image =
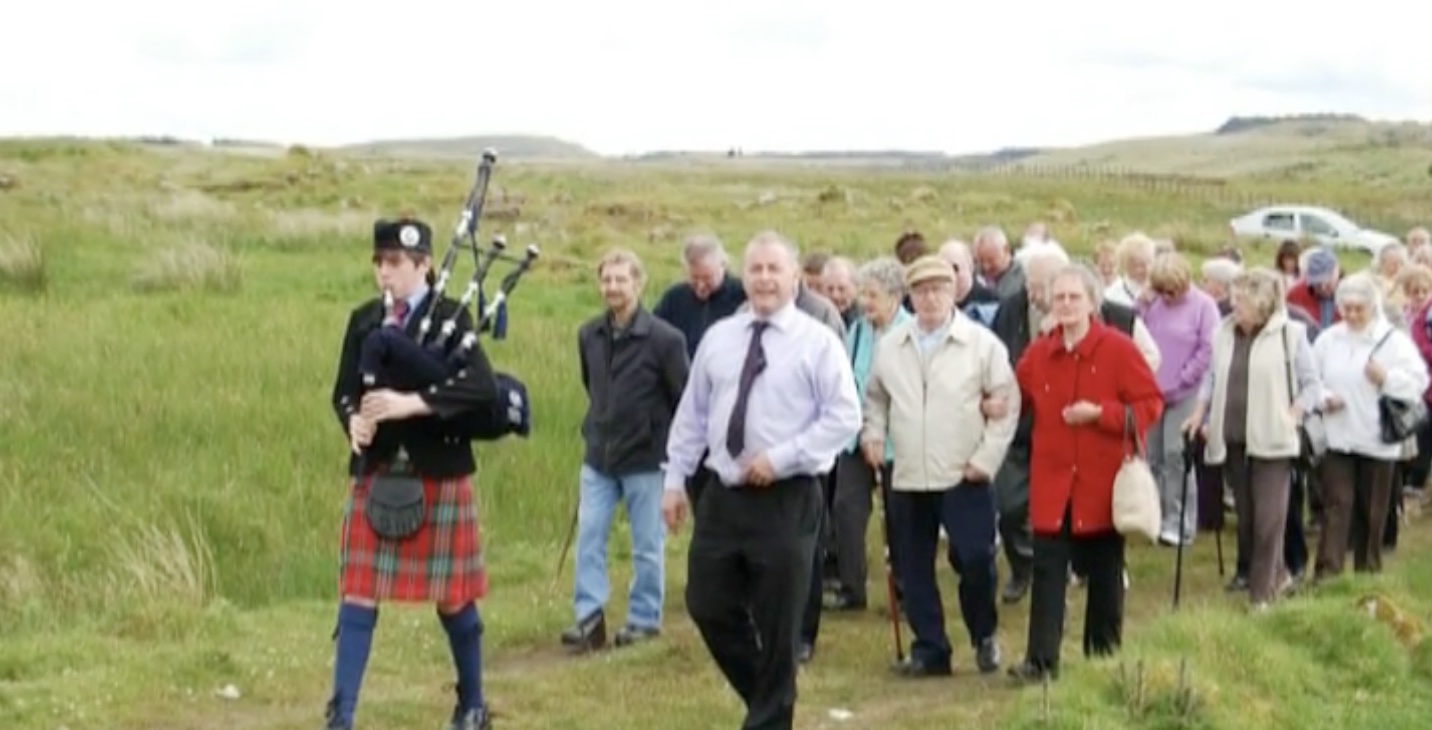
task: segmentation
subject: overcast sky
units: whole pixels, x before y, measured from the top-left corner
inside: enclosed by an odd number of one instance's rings
[[[970,152],[1009,146],[1077,145],[1113,138],[1208,131],[1231,115],[1343,110],[1373,117],[1432,120],[1432,11],[1411,0],[1313,4],[1288,0],[1204,0],[1200,2],[927,0],[524,0],[494,1],[174,0],[35,0],[8,11],[0,61],[0,134],[166,134],[202,138],[221,136],[324,145],[380,139],[527,132],[562,137],[608,155],[660,149],[813,149],[892,148]]]

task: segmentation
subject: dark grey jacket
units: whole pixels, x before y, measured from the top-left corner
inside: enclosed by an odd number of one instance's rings
[[[689,363],[685,339],[681,331],[639,306],[627,330],[616,333],[606,312],[590,320],[579,329],[578,344],[583,384],[590,402],[581,427],[585,447],[584,463],[607,476],[657,470],[664,459],[670,425],[688,377]]]

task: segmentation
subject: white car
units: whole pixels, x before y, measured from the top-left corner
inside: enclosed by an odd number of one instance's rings
[[[1390,234],[1360,227],[1335,211],[1322,207],[1295,205],[1279,205],[1261,208],[1229,221],[1230,228],[1235,238],[1292,239],[1309,240],[1328,247],[1360,249],[1374,255],[1389,243],[1396,243],[1398,239]]]

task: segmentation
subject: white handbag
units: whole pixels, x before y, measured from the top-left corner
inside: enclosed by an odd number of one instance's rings
[[[1124,424],[1121,448],[1124,452],[1121,466],[1114,478],[1112,500],[1113,527],[1124,536],[1143,535],[1151,542],[1158,542],[1162,516],[1157,483],[1144,455],[1143,440],[1135,427],[1131,409],[1126,405],[1124,409]]]

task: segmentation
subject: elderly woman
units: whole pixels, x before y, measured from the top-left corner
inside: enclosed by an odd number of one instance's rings
[[[1159,485],[1162,505],[1162,526],[1160,542],[1170,546],[1193,541],[1198,507],[1185,504],[1185,497],[1196,506],[1197,486],[1185,487],[1184,450],[1181,427],[1195,409],[1198,391],[1210,363],[1213,334],[1221,319],[1217,305],[1211,296],[1192,286],[1189,264],[1181,254],[1171,253],[1158,257],[1151,268],[1146,296],[1140,296],[1138,309],[1161,354],[1157,377],[1164,401],[1163,414],[1147,435],[1148,460]]]
[[[1379,397],[1413,400],[1422,398],[1429,383],[1428,371],[1409,335],[1391,325],[1383,315],[1377,281],[1365,272],[1343,278],[1334,292],[1341,321],[1322,331],[1314,345],[1314,358],[1323,387],[1321,405],[1328,449],[1322,461],[1323,521],[1314,580],[1340,574],[1351,541],[1355,571],[1378,572],[1381,568],[1381,552],[1395,468],[1404,447],[1401,442],[1386,443],[1381,436]]]
[[[1033,565],[1027,649],[1024,660],[1010,671],[1017,681],[1036,682],[1057,676],[1071,563],[1084,578],[1088,596],[1082,647],[1086,656],[1112,654],[1122,641],[1124,537],[1113,528],[1112,497],[1114,480],[1133,439],[1156,422],[1163,408],[1158,382],[1131,339],[1096,316],[1101,306],[1101,281],[1093,271],[1078,264],[1062,266],[1049,280],[1048,293],[1056,323],[1052,332],[1033,341],[1020,357],[1015,371],[1025,407],[1032,411],[1029,493],[1029,521],[1033,536]]]
[[[1193,415],[1182,425],[1189,435],[1202,428],[1206,440],[1205,459],[1209,464],[1222,466],[1223,479],[1234,492],[1239,559],[1248,563],[1247,582],[1253,607],[1261,610],[1294,582],[1284,561],[1284,540],[1291,488],[1293,460],[1300,455],[1299,425],[1302,415],[1316,407],[1320,391],[1304,324],[1288,319],[1280,275],[1270,269],[1255,269],[1238,276],[1232,284],[1232,314],[1219,325],[1213,336],[1212,362],[1203,381]]]
[[[1406,267],[1400,276],[1409,307],[1406,330],[1417,347],[1424,363],[1432,370],[1432,268],[1415,263]],[[1404,495],[1419,498],[1424,494],[1426,485],[1432,474],[1432,421],[1418,431],[1417,446],[1418,453],[1409,466],[1403,481]],[[1432,386],[1424,394],[1424,402],[1432,408]],[[1432,247],[1423,247],[1418,251],[1432,251]]]
[[[1405,320],[1405,300],[1399,278],[1401,272],[1408,262],[1408,256],[1405,246],[1399,243],[1392,243],[1378,250],[1374,261],[1376,278],[1384,305],[1387,318],[1395,326],[1401,326]]]
[[[861,610],[867,605],[866,584],[867,580],[866,535],[872,508],[871,495],[875,480],[873,470],[861,456],[857,437],[838,458],[832,512],[835,550],[840,584],[830,605],[834,610]],[[894,257],[881,257],[866,263],[856,271],[856,285],[862,314],[848,330],[846,341],[858,394],[862,402],[876,342],[886,332],[910,318],[911,314],[900,305],[905,296],[904,268]],[[891,442],[886,438],[885,457],[881,472],[882,491],[888,491],[893,470]]]
[[[1119,274],[1118,278],[1103,291],[1103,299],[1132,307],[1138,300],[1147,285],[1151,267],[1157,255],[1157,243],[1150,237],[1142,233],[1134,233],[1121,240],[1117,246],[1116,258]]]
[[[1221,316],[1227,316],[1231,311],[1230,291],[1233,281],[1242,271],[1242,265],[1236,260],[1223,256],[1217,256],[1205,260],[1201,267],[1201,275],[1200,288],[1216,301]]]

